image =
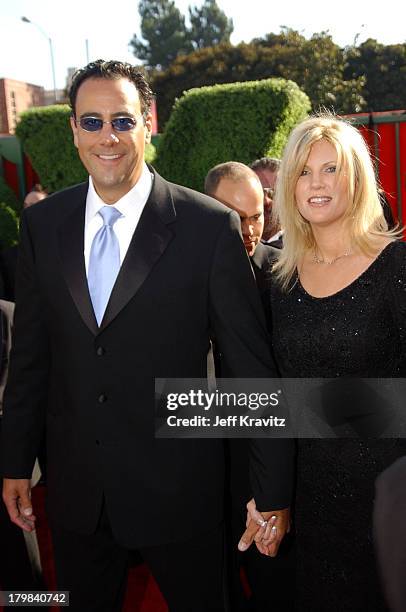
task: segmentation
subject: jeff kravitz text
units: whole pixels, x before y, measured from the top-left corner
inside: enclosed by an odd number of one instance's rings
[[[225,427],[229,428],[236,427],[285,427],[285,418],[271,416],[260,418],[249,417],[248,415],[230,415],[227,417],[222,417],[216,416],[213,420],[211,417],[201,416],[194,416],[190,418],[183,418],[172,415],[167,417],[167,424],[172,427]]]

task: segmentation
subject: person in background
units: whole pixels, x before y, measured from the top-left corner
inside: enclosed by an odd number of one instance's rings
[[[264,199],[262,186],[256,173],[243,163],[232,161],[216,165],[210,169],[205,179],[204,189],[206,194],[214,198],[230,208],[236,211],[240,218],[241,229],[244,245],[255,275],[261,298],[266,288],[265,277],[270,268],[272,257],[276,254],[274,249],[269,245],[263,244],[261,240],[263,233],[265,220],[264,213]]]
[[[280,160],[275,158],[263,157],[252,162],[249,167],[255,172],[259,179],[263,188],[264,210],[264,227],[262,237],[262,242],[270,245],[276,248],[282,248],[283,244],[282,237],[283,233],[276,220],[275,216],[272,211],[276,185],[277,177],[280,165]]]
[[[293,539],[288,534],[283,541],[276,557],[265,556],[254,547],[243,553],[237,551],[236,546],[245,523],[246,515],[244,510],[252,495],[249,485],[247,444],[245,440],[227,440],[226,448],[229,455],[229,471],[230,511],[225,513],[228,523],[230,542],[229,548],[230,562],[230,586],[233,612],[248,610],[258,612],[288,612],[292,609],[288,600],[292,598],[291,579],[294,568],[294,560]],[[260,242],[264,226],[264,197],[262,185],[256,173],[247,166],[238,162],[230,161],[216,166],[209,171],[205,180],[205,192],[238,213],[240,218],[243,241],[253,269],[261,299],[266,295],[267,284],[266,280],[278,250]],[[248,602],[243,591],[240,579],[240,566],[244,567],[252,595]],[[214,358],[217,377],[221,376],[221,355],[214,347]],[[264,301],[264,306],[269,306],[269,300]],[[265,313],[269,321],[270,312]]]
[[[41,184],[37,183],[32,188],[26,195],[24,200],[23,207],[26,208],[42,200],[48,196],[48,194],[43,188]]]
[[[275,206],[281,225],[285,228],[284,245],[272,270],[269,295],[271,313],[272,345],[279,371],[283,377],[335,379],[334,389],[340,391],[340,382],[355,378],[356,389],[361,378],[406,377],[406,245],[399,240],[400,232],[389,231],[383,212],[369,151],[359,131],[348,123],[331,114],[321,114],[304,120],[292,132],[287,143],[279,172]],[[298,439],[298,448],[295,514],[297,565],[296,605],[298,610],[312,612],[362,612],[382,612],[386,609],[379,586],[372,542],[372,515],[375,477],[406,450],[406,442],[400,439],[373,439],[380,432],[376,429],[367,439]],[[330,394],[326,411],[332,409],[337,417],[346,413],[353,416],[349,423],[356,423],[357,399],[351,406]]]

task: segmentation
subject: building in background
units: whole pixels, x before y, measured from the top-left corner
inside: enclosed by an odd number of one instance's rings
[[[66,90],[64,89],[57,89],[55,92],[52,88],[52,90],[45,90],[44,93],[44,105],[47,106],[55,104],[55,93],[56,95],[56,102],[57,104],[66,103],[67,99]]]
[[[45,103],[45,93],[43,87],[24,82],[6,78],[0,78],[0,134],[13,134],[20,113],[34,106],[43,106]]]
[[[67,69],[66,86],[68,88],[70,88],[73,76],[78,69],[77,67],[70,67]]]
[[[68,93],[72,80],[72,78],[77,69],[76,67],[69,67],[67,70],[67,74],[65,83],[65,87],[62,89],[58,89],[54,93],[54,90],[45,90],[45,106],[55,104],[55,94],[56,92],[56,104],[65,104],[69,103],[68,97]]]
[[[56,104],[68,103],[68,97],[67,93],[71,83],[72,77],[77,69],[73,67],[68,68],[65,88],[54,90],[45,90],[43,87],[7,78],[0,78],[0,134],[14,134],[19,113],[20,113],[32,107],[46,106],[55,104],[55,93],[56,95]]]

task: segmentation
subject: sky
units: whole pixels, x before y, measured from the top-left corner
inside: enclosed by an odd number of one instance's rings
[[[140,34],[140,20],[137,0],[119,0],[117,4],[103,0],[70,0],[63,2],[52,0],[2,0],[0,6],[0,76],[28,82],[52,89],[53,85],[49,37],[52,41],[57,89],[65,86],[68,67],[80,67],[97,58],[112,59],[135,62],[128,45],[134,33]],[[329,31],[336,43],[342,46],[353,44],[356,37],[359,43],[368,38],[374,38],[385,45],[406,42],[403,14],[403,0],[387,0],[383,3],[370,5],[352,0],[340,0],[334,3],[324,0],[284,0],[272,3],[267,0],[216,0],[219,6],[234,23],[234,31],[230,41],[234,44],[263,36],[269,32],[279,32],[281,26],[288,26],[299,31],[308,38],[315,32]],[[188,15],[188,5],[200,6],[204,0],[175,0],[175,4],[184,15]],[[22,22],[23,15],[38,26]]]

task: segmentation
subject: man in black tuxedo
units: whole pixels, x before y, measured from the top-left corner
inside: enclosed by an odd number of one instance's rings
[[[253,495],[248,478],[248,448],[245,440],[230,440],[229,447],[230,515],[228,523],[230,529],[232,546],[230,580],[233,605],[233,612],[248,610],[258,612],[289,612],[292,607],[292,575],[294,575],[294,558],[293,541],[289,536],[284,540],[277,558],[271,558],[261,553],[253,546],[243,555],[238,554],[235,545],[239,539],[239,534],[246,518],[245,506]],[[267,294],[268,278],[273,259],[278,255],[278,249],[263,243],[261,239],[264,227],[264,199],[263,188],[256,172],[244,164],[232,161],[217,165],[208,172],[205,181],[205,192],[237,212],[240,218],[243,240],[255,275],[258,291],[262,301],[268,326],[271,322],[270,302]],[[245,568],[252,593],[251,601],[247,604],[243,595],[239,578],[240,564]],[[215,360],[217,372],[222,370],[222,354],[216,351]],[[251,501],[250,508],[255,508]]]
[[[225,610],[222,569],[223,451],[222,440],[166,440],[154,438],[154,378],[205,378],[210,328],[215,332],[229,372],[235,377],[267,377],[275,374],[267,343],[265,325],[250,265],[240,239],[238,216],[207,197],[166,181],[144,163],[144,148],[151,135],[151,91],[143,76],[127,63],[96,61],[75,74],[70,93],[74,142],[90,175],[89,181],[49,197],[23,213],[18,273],[15,333],[4,413],[4,499],[13,522],[30,531],[35,523],[28,480],[46,421],[48,448],[48,502],[59,587],[71,590],[71,611],[110,612],[121,609],[129,549],[139,549],[153,572],[171,610],[178,612],[204,612]],[[257,505],[265,517],[277,515],[279,542],[286,530],[291,488],[292,457],[290,444],[252,441],[252,485]],[[245,538],[249,544],[259,527],[252,520]],[[101,308],[109,282],[112,288],[105,305]]]

